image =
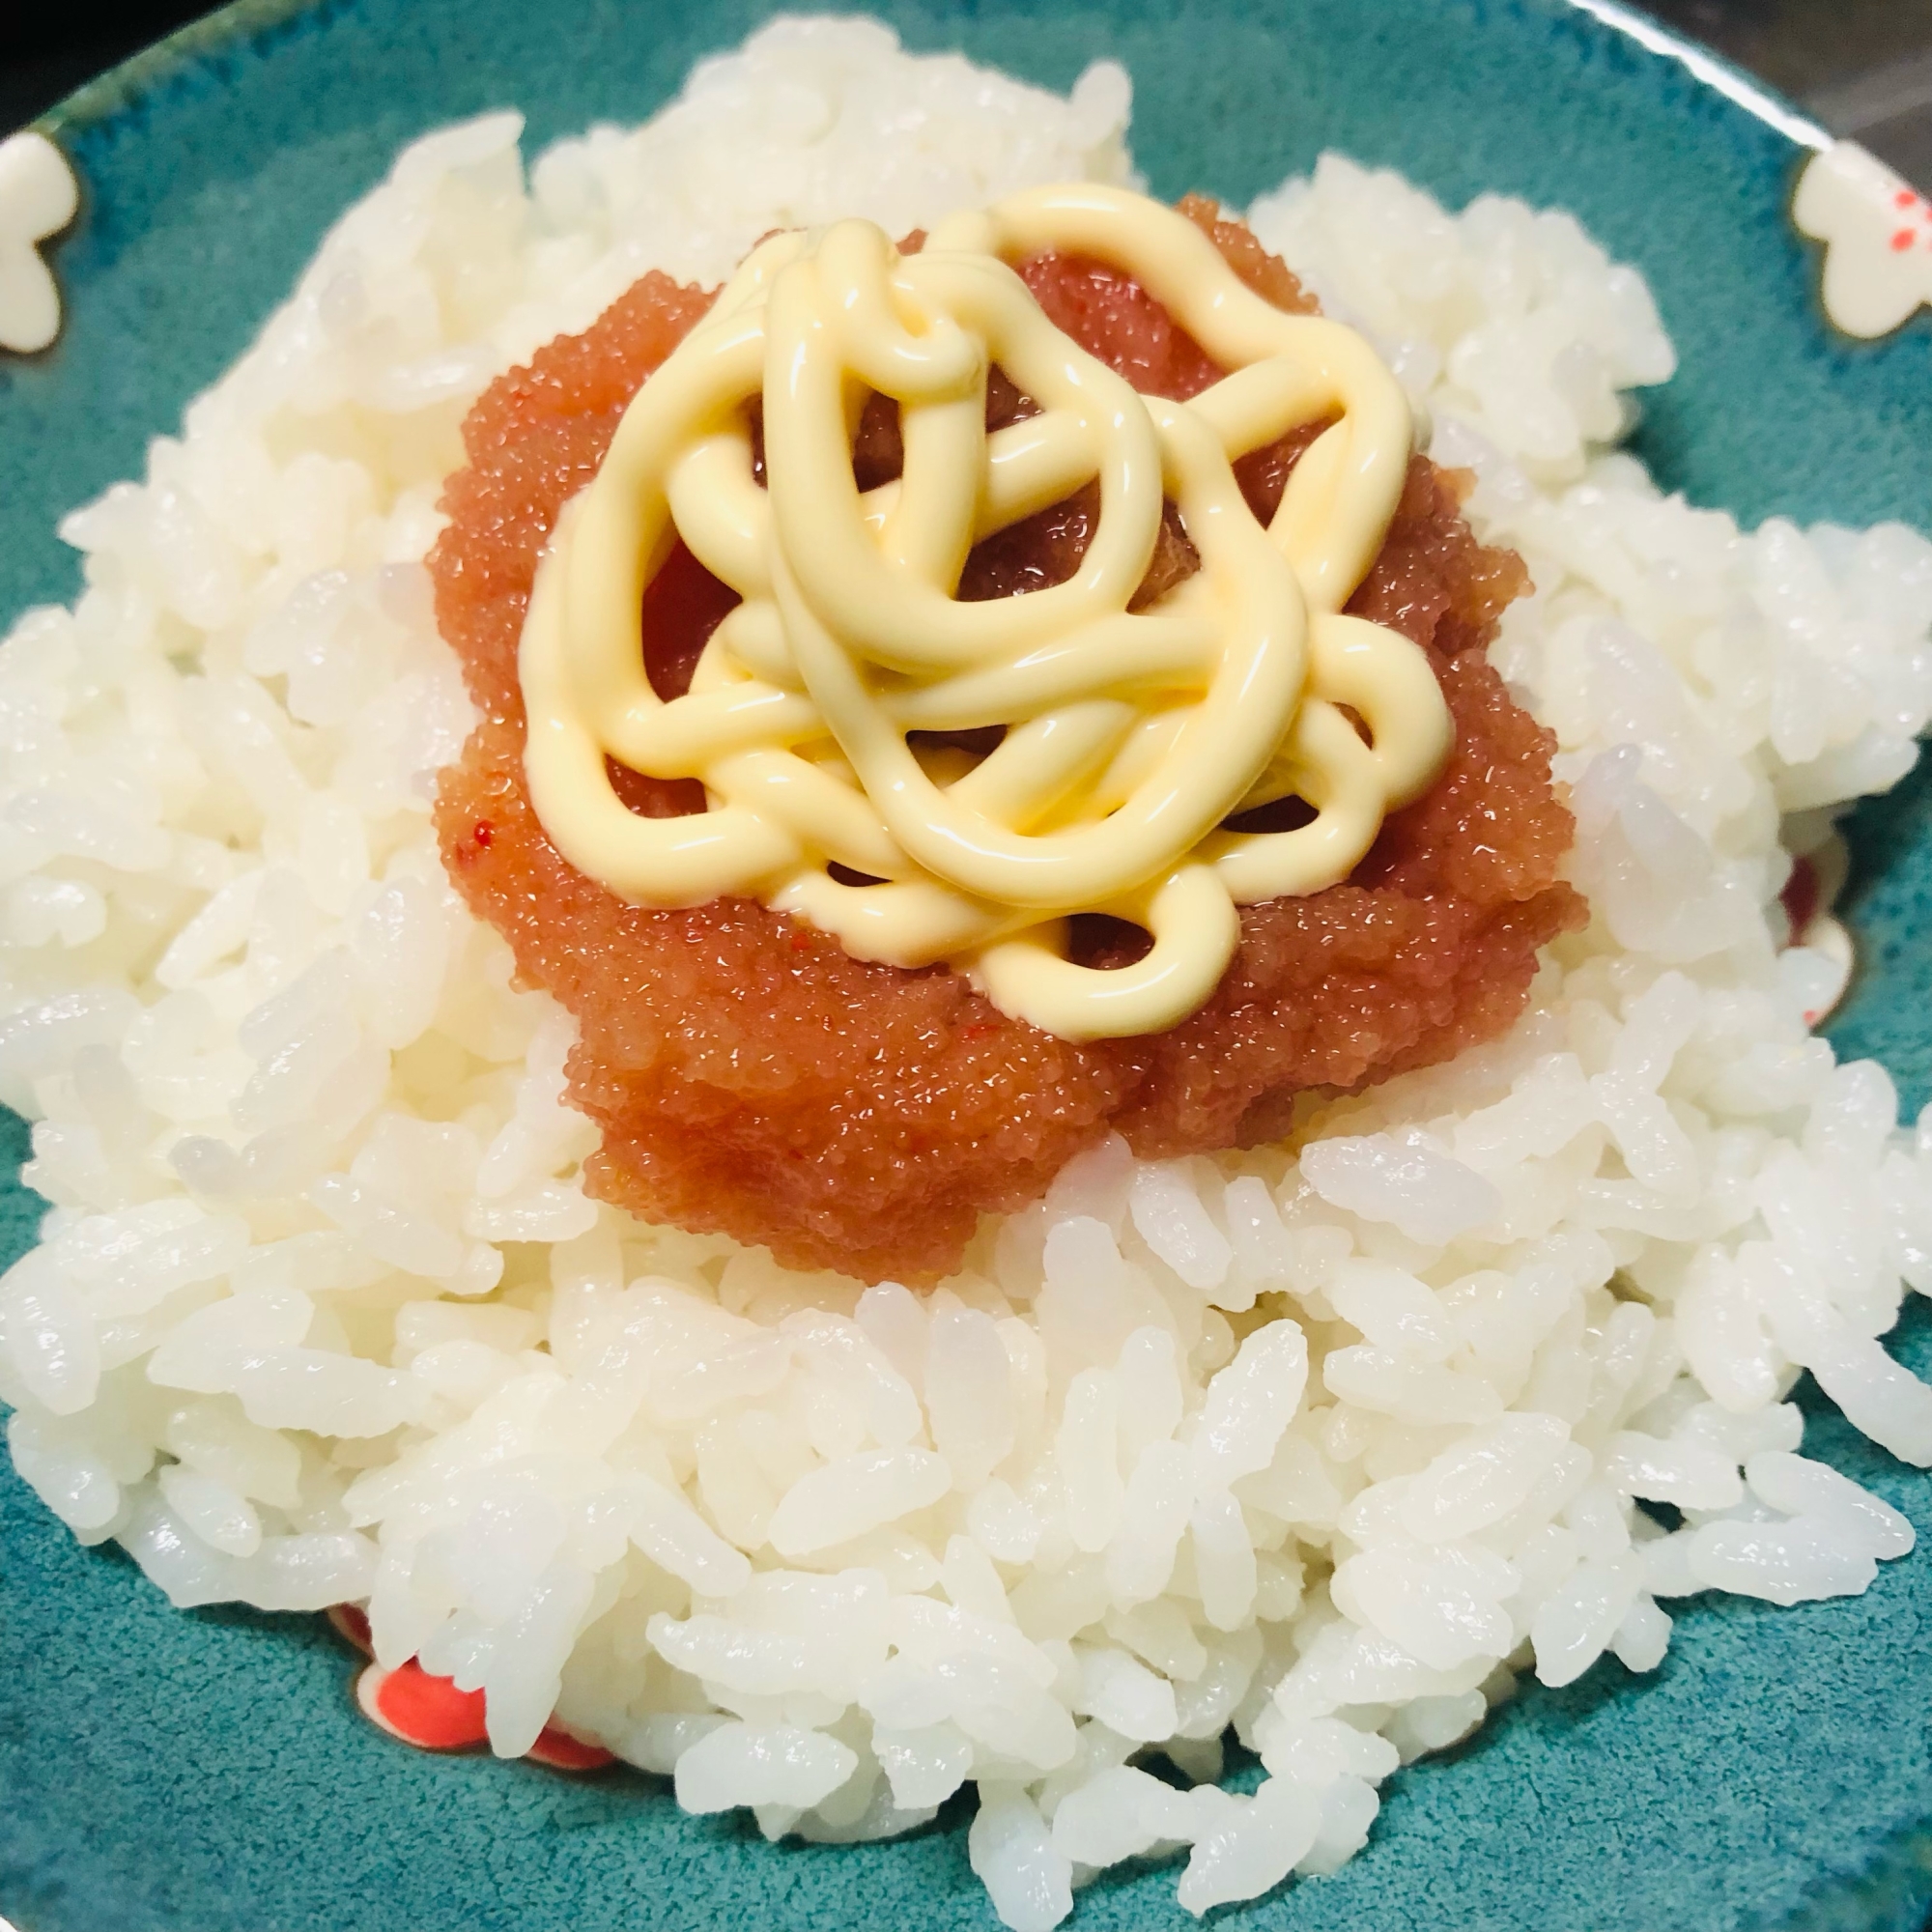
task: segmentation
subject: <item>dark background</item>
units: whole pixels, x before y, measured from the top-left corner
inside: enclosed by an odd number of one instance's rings
[[[1654,0],[1649,11],[1753,71],[1833,130],[1853,135],[1920,186],[1932,189],[1932,0]],[[211,9],[192,0],[0,0],[0,134],[25,123],[99,71]]]

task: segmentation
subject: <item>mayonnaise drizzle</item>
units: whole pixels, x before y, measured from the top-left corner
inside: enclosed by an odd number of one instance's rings
[[[1406,473],[1411,421],[1400,388],[1362,338],[1340,324],[1280,312],[1242,284],[1206,236],[1181,214],[1123,190],[1081,184],[1035,190],[943,222],[914,257],[864,220],[768,239],[628,408],[597,477],[565,509],[534,584],[519,662],[529,724],[526,768],[538,818],[562,855],[624,898],[666,907],[749,894],[834,933],[853,955],[911,967],[950,960],[1006,1011],[1073,1040],[1160,1032],[1205,1003],[1234,954],[1241,905],[1338,882],[1368,852],[1386,812],[1424,791],[1449,751],[1451,723],[1429,662],[1406,639],[1341,611],[1378,552]],[[1137,278],[1230,375],[1184,405],[1141,394],[1052,326],[1010,265],[1051,248],[1104,260]],[[963,603],[953,594],[972,545],[1098,479],[1101,513],[1072,579],[1020,598]],[[645,677],[639,627],[641,593],[678,537],[742,599],[709,640],[685,696],[662,701]],[[1303,424],[1333,418],[1296,466],[1265,529],[1245,506],[1231,462]],[[850,458],[859,412],[873,389],[900,404],[903,476],[861,496]],[[1098,972],[1065,956],[1069,914],[1105,911],[1149,929],[1152,948],[1137,965]],[[645,774],[703,781],[710,810],[670,820],[633,815],[609,784],[606,755]],[[1165,497],[1175,502],[1202,567],[1145,611],[1127,610],[1152,554]],[[1243,835],[1220,829],[1229,816],[1293,793],[1317,813],[1296,831]],[[996,362],[1043,412],[988,436],[984,384]],[[983,759],[914,749],[906,734],[1000,725],[1005,739]],[[766,489],[755,482],[747,405],[763,396]],[[830,864],[883,881],[841,884]]]

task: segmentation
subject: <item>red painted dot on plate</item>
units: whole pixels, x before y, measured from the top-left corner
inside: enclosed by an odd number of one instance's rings
[[[1891,236],[1889,245],[1893,251],[1902,252],[1910,247],[1915,238],[1912,229],[1899,229]]]
[[[332,1606],[326,1614],[338,1634],[365,1655],[373,1656],[372,1633],[366,1612],[356,1605],[344,1604]]]
[[[1808,857],[1796,858],[1780,896],[1794,945],[1820,909],[1820,881],[1816,867]]]
[[[1913,207],[1918,198],[1912,189],[1903,187],[1894,194],[1894,205],[1902,210]]]
[[[552,1724],[546,1726],[526,1754],[534,1761],[555,1770],[575,1772],[586,1772],[601,1769],[614,1762],[613,1754],[600,1747],[587,1743]]]
[[[484,1691],[462,1691],[451,1679],[430,1676],[412,1659],[387,1674],[376,1691],[374,1701],[383,1718],[411,1743],[432,1749],[459,1749],[484,1742],[487,1736]]]

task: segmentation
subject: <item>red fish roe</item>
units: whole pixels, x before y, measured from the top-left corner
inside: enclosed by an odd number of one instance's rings
[[[980,1216],[1035,1199],[1064,1160],[1116,1126],[1146,1155],[1212,1151],[1280,1132],[1297,1092],[1350,1090],[1495,1035],[1522,1009],[1539,947],[1582,920],[1582,902],[1556,876],[1574,823],[1549,782],[1550,740],[1509,697],[1482,653],[1502,610],[1527,582],[1517,556],[1479,546],[1458,510],[1460,480],[1416,458],[1380,557],[1350,608],[1399,629],[1429,650],[1457,723],[1457,752],[1431,793],[1392,819],[1351,880],[1316,895],[1244,909],[1239,952],[1208,1005],[1165,1036],[1077,1045],[1002,1014],[954,973],[860,963],[816,929],[739,897],[676,912],[630,906],[562,861],[537,823],[525,787],[517,646],[536,559],[563,502],[592,475],[625,405],[711,299],[652,273],[580,336],[557,340],[486,392],[464,426],[468,462],[444,495],[450,523],[431,557],[441,632],[460,655],[483,721],[441,782],[437,818],[448,872],[474,910],[507,936],[525,982],[549,988],[580,1020],[569,1094],[602,1128],[586,1176],[591,1193],[650,1217],[766,1245],[785,1264],[924,1283],[955,1266]],[[1026,266],[1027,281],[1054,320],[1144,389],[1185,397],[1218,374],[1200,350],[1132,280],[1098,264],[1050,256]],[[643,628],[648,673],[662,696],[676,695],[733,597],[680,549],[646,592]],[[1091,534],[1092,505],[1076,497],[988,542],[969,560],[962,595],[1009,595],[1069,575]],[[1240,227],[1194,200],[1184,205],[1247,282],[1283,308],[1313,309],[1290,272]],[[1268,515],[1313,429],[1244,460],[1240,479],[1259,514]],[[703,809],[701,788],[611,771],[629,808],[654,817]],[[1184,531],[1170,517],[1143,599],[1196,567]],[[862,455],[868,472],[896,465],[896,423],[869,410]],[[1136,934],[1094,922],[1082,944],[1095,963],[1131,955]],[[1026,407],[995,384],[994,416]]]

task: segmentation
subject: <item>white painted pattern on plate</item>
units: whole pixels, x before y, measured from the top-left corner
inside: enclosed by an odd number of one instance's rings
[[[1850,335],[1869,339],[1887,335],[1904,325],[1919,307],[1932,302],[1932,203],[1856,142],[1840,139],[1806,162],[1793,201],[1793,218],[1801,232],[1826,244],[1821,295],[1830,321]]]
[[[78,206],[78,185],[62,150],[43,135],[29,129],[0,141],[0,348],[29,354],[48,347],[58,334],[61,318],[60,296],[53,277],[37,245],[60,232],[72,218]]]

